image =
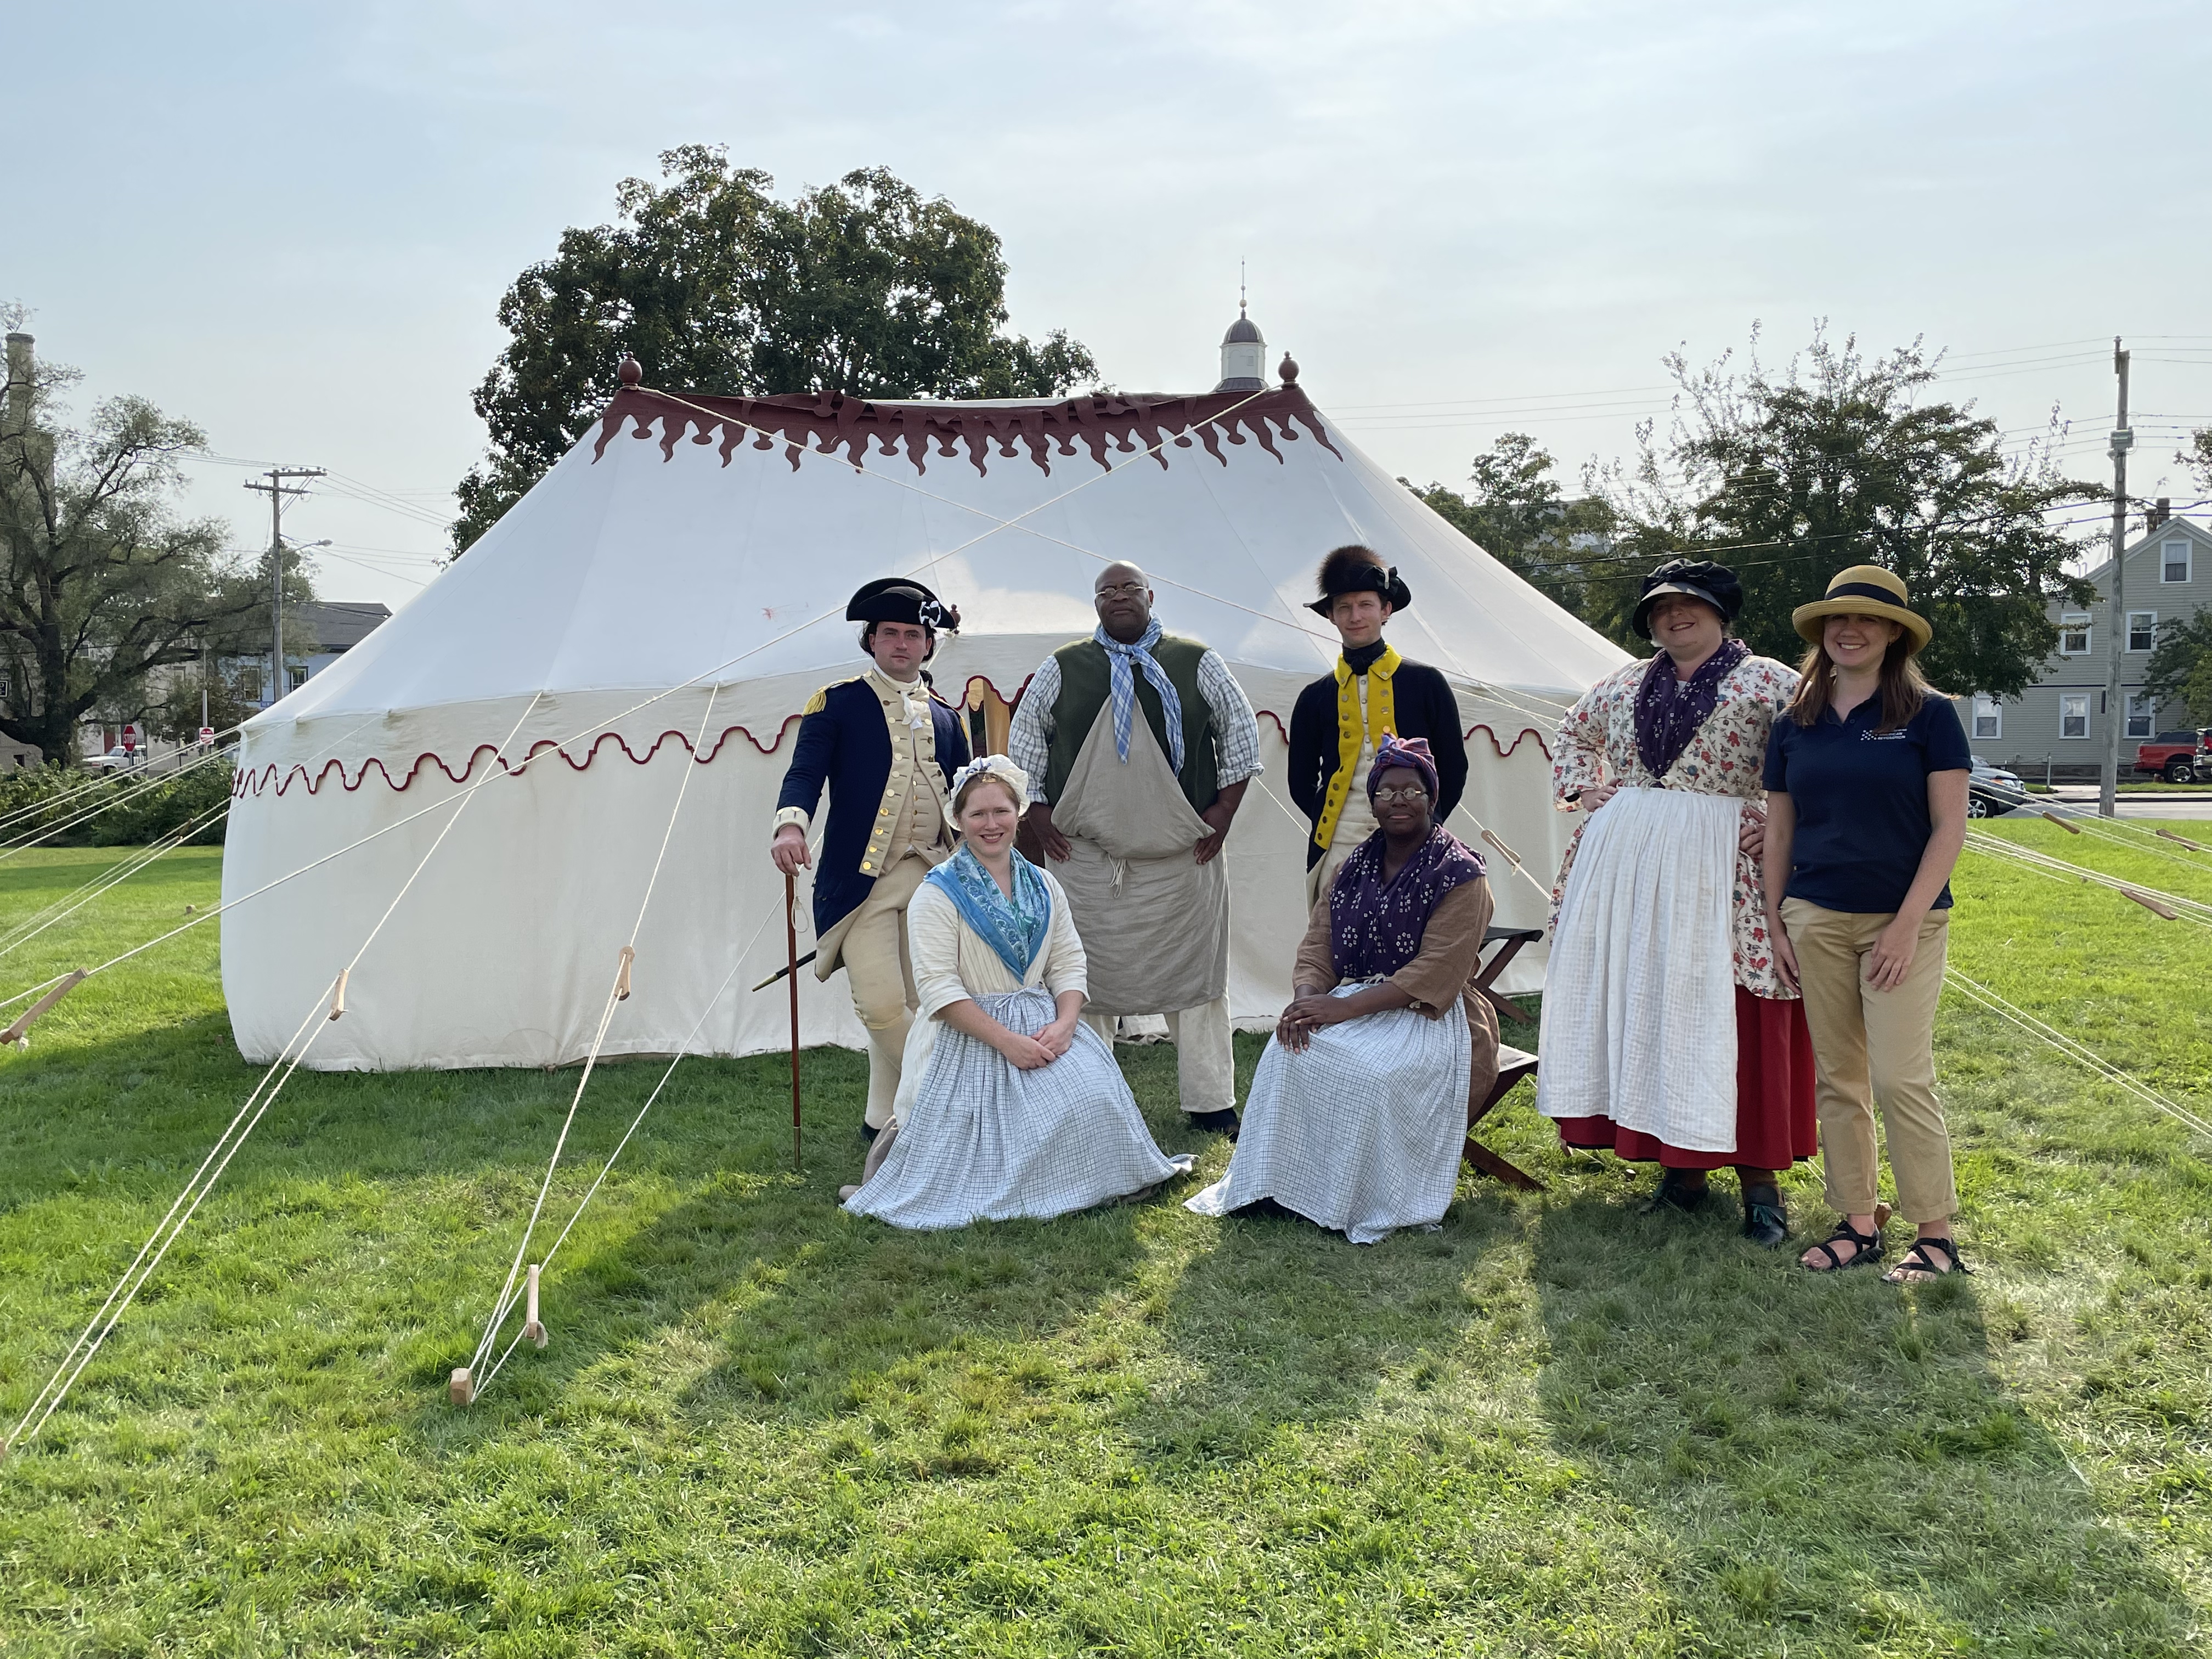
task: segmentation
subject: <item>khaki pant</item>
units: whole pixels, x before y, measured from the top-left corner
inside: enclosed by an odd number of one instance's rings
[[[890,1123],[900,1079],[903,1048],[919,1000],[913,976],[907,927],[907,907],[932,866],[922,859],[909,854],[879,877],[844,929],[840,950],[855,1011],[869,1036],[869,1079],[866,1121],[878,1129]]]
[[[1949,913],[1932,910],[1922,922],[1913,962],[1904,981],[1893,990],[1875,990],[1864,980],[1865,959],[1892,915],[1834,912],[1795,898],[1784,900],[1781,914],[1799,964],[1804,1008],[1814,1054],[1820,1128],[1828,1202],[1840,1213],[1868,1214],[1875,1207],[1879,1165],[1875,1118],[1878,1103],[1900,1212],[1914,1224],[1946,1220],[1959,1209],[1948,1131],[1935,1093],[1932,1034],[1943,978]]]
[[[1232,1109],[1235,1104],[1234,1061],[1230,1006],[1226,994],[1206,1004],[1165,1015],[1170,1037],[1177,1048],[1180,1105],[1186,1113],[1196,1114]],[[1083,1019],[1111,1048],[1116,1016],[1085,1014]]]

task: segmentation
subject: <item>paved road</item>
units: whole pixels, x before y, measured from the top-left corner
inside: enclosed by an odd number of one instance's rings
[[[2187,796],[2122,795],[2116,801],[2119,817],[2212,821],[2212,794]],[[2069,798],[2070,792],[2054,792],[2062,816],[2084,813],[2095,816],[2096,794],[2093,788],[2082,798]],[[2033,805],[2003,815],[2008,817],[2033,817],[2041,808]]]

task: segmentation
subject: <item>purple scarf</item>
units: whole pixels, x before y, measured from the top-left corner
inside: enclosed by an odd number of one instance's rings
[[[1340,978],[1356,980],[1394,975],[1419,956],[1428,921],[1440,902],[1456,887],[1486,875],[1483,858],[1438,825],[1388,884],[1382,878],[1385,836],[1378,829],[1345,861],[1333,884],[1330,899],[1333,963]]]
[[[1677,761],[1695,732],[1717,708],[1721,681],[1751,653],[1741,640],[1729,638],[1685,681],[1678,681],[1672,659],[1663,650],[1651,660],[1636,698],[1633,712],[1638,751],[1643,765],[1655,781],[1662,779]]]

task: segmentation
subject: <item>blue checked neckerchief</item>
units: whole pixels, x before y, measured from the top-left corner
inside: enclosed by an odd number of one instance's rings
[[[1154,618],[1137,641],[1127,645],[1110,638],[1102,624],[1094,630],[1094,639],[1108,653],[1113,723],[1117,752],[1121,763],[1127,765],[1135,706],[1133,662],[1141,666],[1146,678],[1160,696],[1164,717],[1172,770],[1179,775],[1183,769],[1185,753],[1180,698],[1167,674],[1150,652],[1164,635],[1160,625]]]
[[[1012,854],[1012,896],[1011,902],[964,842],[951,859],[930,872],[924,880],[950,896],[966,923],[991,949],[1018,981],[1023,979],[1045,943],[1049,928],[1052,897],[1036,868],[1018,852]]]

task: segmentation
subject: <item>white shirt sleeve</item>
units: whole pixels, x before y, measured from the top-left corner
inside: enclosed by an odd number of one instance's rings
[[[1012,720],[1007,742],[1007,755],[1027,775],[1031,802],[1046,802],[1042,782],[1049,768],[1051,732],[1050,714],[1061,688],[1061,677],[1056,657],[1048,657],[1031,678]]]
[[[958,949],[961,925],[958,910],[951,899],[927,882],[916,892],[908,906],[907,922],[911,964],[919,1000],[918,1016],[931,1018],[952,1003],[973,999],[959,972]]]
[[[1219,653],[1210,648],[1202,655],[1196,677],[1198,688],[1212,712],[1218,748],[1218,783],[1222,788],[1247,781],[1263,772],[1256,716],[1248,698]]]

